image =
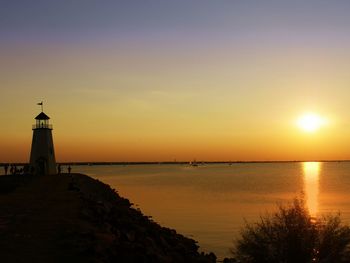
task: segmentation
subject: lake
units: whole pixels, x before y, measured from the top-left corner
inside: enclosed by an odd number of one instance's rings
[[[153,220],[164,226],[176,229],[180,233],[199,241],[200,249],[204,251],[212,251],[217,254],[219,259],[230,255],[229,249],[233,246],[233,241],[237,238],[245,220],[252,222],[258,220],[259,216],[276,209],[276,204],[290,201],[295,197],[305,196],[306,203],[312,215],[316,215],[340,212],[345,222],[350,222],[350,162],[292,162],[290,163],[236,163],[230,164],[204,164],[197,167],[186,165],[120,165],[74,166],[72,172],[80,172],[101,180],[117,190],[120,195],[128,199],[146,215],[152,216]]]

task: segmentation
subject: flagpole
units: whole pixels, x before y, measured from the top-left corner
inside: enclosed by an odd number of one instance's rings
[[[39,103],[36,104],[41,106],[42,113],[43,111],[43,101],[42,101]]]

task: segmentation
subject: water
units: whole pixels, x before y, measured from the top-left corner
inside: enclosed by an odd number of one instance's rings
[[[277,203],[290,201],[295,197],[304,194],[307,205],[312,215],[322,214],[341,211],[342,217],[346,222],[350,222],[350,162],[333,162],[323,163],[314,162],[310,163],[241,163],[229,165],[225,164],[211,164],[195,167],[184,165],[140,165],[118,166],[73,166],[73,171],[87,174],[108,184],[141,209],[144,214],[152,216],[154,220],[164,226],[174,228],[180,233],[193,238],[199,242],[201,250],[215,252],[219,258],[230,256],[229,250],[233,245],[234,239],[238,237],[240,228],[244,225],[244,219],[251,222],[258,220],[259,216],[269,211],[274,211]]]

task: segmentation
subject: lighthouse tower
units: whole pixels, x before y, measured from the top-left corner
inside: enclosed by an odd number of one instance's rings
[[[34,168],[34,173],[36,174],[45,175],[56,174],[56,163],[54,149],[52,134],[52,126],[49,122],[49,118],[43,111],[35,118],[36,122],[33,126],[33,135],[31,151],[30,160],[30,167]]]

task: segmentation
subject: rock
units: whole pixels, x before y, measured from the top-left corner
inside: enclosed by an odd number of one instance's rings
[[[5,177],[0,179],[5,185],[0,185],[0,193],[9,197],[0,201],[2,207],[0,214],[0,230],[2,231],[0,241],[2,252],[1,262],[27,262],[28,252],[33,262],[50,262],[54,263],[69,262],[110,263],[114,262],[129,263],[210,263],[215,262],[216,256],[212,253],[207,254],[198,252],[196,241],[179,234],[174,230],[160,226],[148,216],[142,214],[141,210],[136,210],[127,199],[119,196],[117,192],[104,183],[81,174],[74,174],[73,180],[65,176],[36,177],[32,181]],[[18,211],[28,211],[22,219]],[[13,219],[7,221],[3,218],[13,214]],[[15,198],[7,196],[9,191],[14,194]],[[22,226],[26,231],[22,233]],[[17,254],[12,251],[22,252]],[[18,196],[15,191],[19,191]]]
[[[89,214],[95,214],[103,223],[98,226],[113,233],[114,240],[111,236],[97,236],[97,243],[103,243],[105,247],[104,251],[110,251],[110,262],[164,262],[174,263],[189,262],[209,262],[216,262],[216,257],[214,253],[206,254],[198,252],[198,246],[194,240],[183,236],[177,233],[176,230],[162,227],[155,222],[151,220],[151,217],[143,215],[140,209],[131,207],[131,203],[126,199],[119,196],[116,191],[112,189],[108,186],[96,180],[89,178],[84,178],[92,184],[89,186],[80,186],[82,178],[77,180],[81,193],[86,196],[87,208],[94,210]],[[85,189],[93,189],[94,195],[85,193]],[[99,245],[98,253],[103,253],[103,249]],[[95,218],[90,218],[93,222]],[[106,243],[106,239],[110,241]]]
[[[233,258],[224,258],[223,263],[237,263],[237,261]]]

